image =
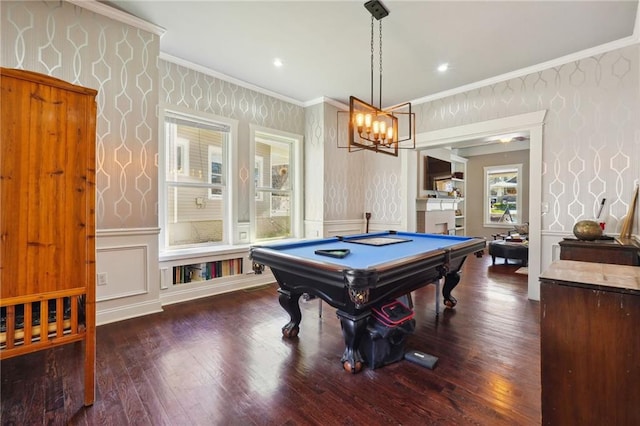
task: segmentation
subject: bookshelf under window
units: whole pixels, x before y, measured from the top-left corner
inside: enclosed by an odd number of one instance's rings
[[[207,281],[212,279],[235,275],[243,274],[243,258],[229,259],[184,265],[173,266],[173,285],[201,281]]]

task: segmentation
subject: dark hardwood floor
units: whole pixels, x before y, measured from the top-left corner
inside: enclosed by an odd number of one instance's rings
[[[1,364],[1,419],[3,425],[71,424],[92,425],[428,425],[540,425],[539,303],[527,300],[527,276],[514,273],[520,266],[499,264],[492,267],[490,255],[479,259],[470,255],[464,267],[461,282],[454,292],[459,302],[455,310],[446,310],[436,319],[434,308],[434,285],[415,292],[416,332],[407,338],[407,347],[440,357],[434,371],[403,361],[375,370],[367,369],[354,376],[343,371],[339,360],[345,345],[334,309],[324,304],[323,317],[319,319],[318,300],[301,303],[303,316],[299,338],[284,340],[280,330],[289,318],[278,302],[275,285],[165,307],[162,313],[97,327],[97,389],[95,405],[83,408],[82,349],[79,343],[5,360]]]

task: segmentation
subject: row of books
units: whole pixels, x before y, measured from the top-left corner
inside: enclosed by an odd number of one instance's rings
[[[187,283],[195,281],[204,281],[226,276],[241,274],[243,273],[243,258],[236,258],[189,265],[181,265],[173,268],[173,283],[178,284]]]

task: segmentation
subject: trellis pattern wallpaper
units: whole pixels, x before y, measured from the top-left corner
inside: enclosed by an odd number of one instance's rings
[[[400,168],[400,157],[393,157],[366,151],[365,156],[365,183],[364,190],[365,210],[371,213],[371,221],[374,222],[384,223],[396,228],[402,223],[402,198],[401,173],[408,173]]]
[[[325,114],[324,147],[325,155],[324,206],[324,220],[352,220],[363,219],[364,213],[364,192],[365,184],[363,180],[364,172],[364,151],[348,152],[348,148],[339,148],[337,142],[337,132],[336,128],[337,118],[337,108],[330,104],[324,103]],[[342,141],[346,140],[346,130],[345,137],[340,137]]]
[[[73,83],[97,89],[97,229],[142,228],[158,226],[157,204],[158,200],[157,164],[158,144],[158,119],[156,106],[161,102],[232,118],[239,121],[238,150],[238,218],[241,223],[249,220],[249,186],[252,182],[249,161],[249,123],[297,134],[304,134],[304,112],[303,108],[166,61],[159,60],[159,36],[65,2],[3,2],[1,6],[1,66],[26,69],[54,76]]]
[[[397,159],[369,153],[350,153],[336,148],[333,106],[303,108],[166,61],[158,60],[160,37],[65,2],[43,2],[1,1],[0,6],[0,64],[5,67],[30,69],[98,90],[97,151],[97,229],[158,227],[157,206],[157,176],[158,128],[156,105],[161,102],[233,118],[239,121],[237,179],[240,184],[238,190],[238,218],[241,223],[249,220],[249,188],[250,182],[249,123],[307,136],[305,161],[308,168],[320,165],[313,147],[323,143],[322,200],[315,200],[308,186],[307,218],[322,220],[360,219],[363,211],[371,211],[374,221],[400,223],[402,202],[398,186],[403,172]],[[605,216],[608,231],[616,232],[629,207],[634,188],[640,181],[640,45],[635,45],[420,105],[415,105],[418,132],[422,132],[544,109],[548,110],[544,130],[543,155],[543,200],[551,209],[542,219],[543,231],[569,232],[577,220],[596,215],[601,199],[606,198]],[[307,177],[318,178],[313,169],[307,172]],[[307,180],[306,185],[319,183]]]
[[[546,109],[543,148],[542,201],[549,203],[549,212],[542,217],[542,231],[571,232],[576,220],[596,216],[601,199],[607,198],[603,216],[610,232],[619,231],[622,219],[627,213],[634,189],[640,180],[640,45],[636,44],[631,46],[460,94],[415,106],[418,133]],[[369,185],[367,189],[366,204],[380,216],[399,222],[401,212],[395,207],[396,195],[391,191],[384,192]],[[393,159],[386,159],[375,167],[368,167],[366,181],[382,186],[384,182],[396,178],[401,171]]]
[[[98,229],[149,227],[157,227],[157,168],[155,161],[157,150],[157,120],[155,108],[157,104],[157,70],[156,59],[159,53],[159,37],[65,2],[12,2],[2,1],[0,5],[1,49],[0,63],[5,67],[31,70],[56,77],[83,86],[97,89],[97,177],[96,212]]]

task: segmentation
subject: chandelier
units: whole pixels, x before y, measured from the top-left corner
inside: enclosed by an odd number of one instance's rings
[[[382,18],[388,16],[389,12],[380,0],[369,0],[364,5],[371,15],[371,102],[369,103],[350,95],[348,117],[347,146],[340,146],[340,134],[338,134],[338,148],[348,148],[350,152],[366,149],[395,156],[398,156],[398,149],[415,149],[415,116],[411,109],[411,103],[407,102],[386,109],[382,109]],[[378,107],[374,106],[374,20],[378,20],[379,34],[379,41],[378,45],[379,55],[379,90]],[[345,120],[346,111],[338,111],[338,128],[340,129]],[[413,141],[412,146],[401,146],[400,144],[407,141]]]

